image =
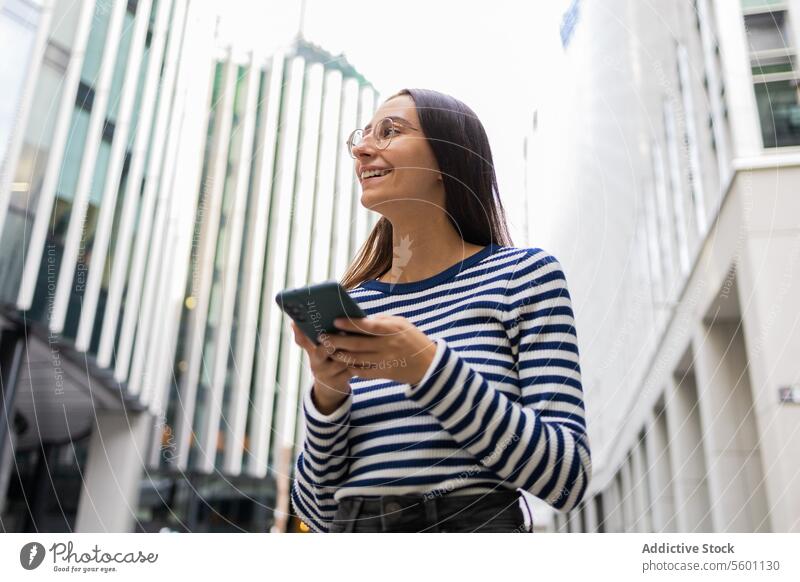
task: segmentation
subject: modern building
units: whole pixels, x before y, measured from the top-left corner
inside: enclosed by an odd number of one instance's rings
[[[556,531],[645,532],[800,532],[800,346],[800,68],[796,57],[800,41],[800,2],[796,0],[670,0],[653,4],[624,0],[572,1],[561,24],[561,44],[554,43],[553,71],[535,108],[527,142],[531,240],[549,247],[563,262],[575,303],[595,473],[584,503],[572,513],[552,515],[551,527]]]
[[[38,3],[4,2],[0,14],[0,30],[17,33],[13,65],[0,128],[4,155],[0,187],[0,369],[3,384],[0,430],[0,517],[5,531],[147,531],[165,528],[193,531],[260,531],[298,529],[299,523],[289,519],[289,483],[301,427],[297,399],[309,373],[273,299],[281,288],[339,277],[377,219],[359,205],[357,183],[344,142],[350,131],[368,121],[378,94],[341,55],[335,56],[300,38],[276,53],[220,45],[216,33],[217,17],[207,3],[196,0],[93,1],[45,0]]]
[[[215,22],[199,3],[165,0],[74,2],[44,2],[3,164],[0,198],[0,296],[3,324],[1,351],[4,392],[3,417],[13,430],[2,429],[2,475],[5,529],[13,531],[126,531],[133,517],[111,509],[119,505],[134,507],[139,494],[140,452],[131,446],[143,441],[153,414],[162,406],[168,382],[142,384],[144,361],[150,374],[166,380],[171,372],[169,340],[181,297],[167,273],[186,273],[192,218],[184,211],[195,203],[205,117],[202,95],[208,84],[201,67],[212,60],[208,48]],[[146,311],[159,284],[160,316]]]
[[[281,289],[339,278],[379,217],[359,204],[360,189],[345,142],[351,131],[368,123],[377,104],[377,91],[342,57],[333,55],[299,37],[285,50],[272,55],[223,49],[216,58],[199,204],[176,353],[176,391],[172,392],[164,417],[152,439],[165,445],[151,450],[153,466],[163,472],[191,473],[208,482],[210,489],[225,490],[232,503],[244,496],[232,477],[265,489],[266,497],[256,505],[274,531],[298,530],[300,523],[290,517],[289,493],[295,457],[300,453],[303,430],[299,396],[312,380],[302,349],[296,345],[274,298]],[[202,493],[197,501],[202,504],[209,496]]]

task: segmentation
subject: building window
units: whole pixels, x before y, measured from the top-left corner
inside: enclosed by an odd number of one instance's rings
[[[758,107],[764,147],[776,147],[800,145],[800,86],[797,79],[760,83],[755,83],[756,98]]]
[[[787,14],[785,10],[780,11],[745,14],[745,25],[750,53],[784,49],[791,44],[790,40],[791,31],[787,28],[788,24]]]
[[[745,11],[750,10],[760,10],[767,9],[771,7],[780,6],[785,5],[786,0],[741,0],[742,7]]]
[[[648,253],[650,258],[648,262],[650,266],[652,301],[656,304],[660,303],[664,295],[662,284],[662,260],[659,241],[658,220],[656,206],[656,196],[653,188],[650,185],[645,189],[642,201],[644,218],[644,229],[647,242]]]
[[[703,52],[703,59],[705,78],[704,86],[708,105],[709,120],[708,125],[712,151],[718,168],[718,175],[719,187],[715,187],[713,199],[709,200],[712,213],[719,207],[722,192],[731,174],[730,159],[730,128],[726,122],[724,112],[726,107],[723,74],[723,68],[718,47],[717,18],[715,12],[715,3],[711,0],[700,0],[696,3],[701,24],[700,39]]]
[[[688,179],[694,214],[696,230],[697,234],[704,234],[707,226],[706,219],[705,197],[702,179],[702,171],[695,118],[695,108],[691,84],[689,58],[686,48],[679,44],[677,48],[677,61],[679,84],[684,115],[684,133],[683,140],[688,153]]]
[[[768,148],[800,145],[800,77],[796,63],[796,49],[792,41],[791,15],[786,11],[784,2],[743,0],[744,21],[747,37],[752,74],[762,136],[763,147]]]
[[[673,291],[671,283],[674,279],[675,263],[673,251],[676,245],[673,230],[676,226],[671,218],[669,208],[666,178],[664,168],[664,158],[661,145],[655,140],[651,146],[651,158],[656,214],[656,231],[658,250],[662,267],[662,279],[667,285],[665,292],[669,295]]]
[[[687,274],[690,268],[686,219],[686,215],[684,207],[684,183],[681,168],[681,154],[677,136],[677,123],[674,105],[668,99],[664,104],[664,121],[667,150],[669,185],[670,195],[674,221],[679,263],[681,274]]]

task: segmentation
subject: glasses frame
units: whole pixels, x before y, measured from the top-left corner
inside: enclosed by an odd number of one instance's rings
[[[411,130],[415,130],[416,129],[409,124],[399,123],[390,117],[382,117],[372,128],[371,126],[366,135],[372,134],[374,127],[378,126],[386,120],[388,120],[391,125],[391,134],[383,147],[379,146],[377,140],[375,140],[375,147],[380,150],[384,150],[388,148],[393,138],[396,134],[396,126],[404,126]],[[348,149],[349,154],[353,159],[357,159],[357,156],[353,152],[355,136],[360,133],[363,141],[366,137],[363,129],[357,127],[349,136],[345,143]]]

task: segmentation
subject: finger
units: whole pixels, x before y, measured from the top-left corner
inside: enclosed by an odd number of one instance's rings
[[[334,356],[334,360],[345,365],[350,369],[357,370],[364,368],[371,367],[375,364],[370,359],[364,358],[363,354],[347,352],[346,351],[340,352],[338,350]]]
[[[342,381],[353,376],[353,370],[341,363],[331,360],[318,369],[315,375],[318,378],[322,378],[334,385],[341,385]]]
[[[372,334],[380,332],[382,328],[382,322],[379,322],[376,318],[372,317],[356,318],[341,317],[334,320],[334,325],[339,329],[354,333],[363,333]]]
[[[379,351],[379,344],[377,342],[378,338],[374,336],[366,337],[348,333],[340,335],[330,336],[327,341],[336,351],[344,350],[353,352],[366,353],[373,353]]]
[[[350,368],[353,376],[364,379],[368,379],[385,378],[386,373],[385,370],[375,369],[368,367],[366,367],[361,369],[357,368]]]
[[[294,321],[291,321],[291,325],[295,335],[295,339],[298,344],[307,351],[311,352],[316,346],[297,325]]]
[[[335,357],[338,352],[332,344],[328,343],[322,343],[316,347],[314,355],[314,361],[318,369],[325,370],[335,369],[343,366],[343,363],[339,359]]]
[[[365,359],[362,354],[352,352],[345,350],[337,350],[333,356],[333,358],[337,361],[345,363],[349,366],[357,366],[361,364]]]
[[[326,360],[327,356],[322,348],[322,344],[314,344],[309,339],[308,341],[309,347],[307,351],[310,363],[313,369],[317,370]]]
[[[337,350],[331,357],[331,360],[337,364],[349,368],[352,366],[355,360],[351,354],[346,354]]]
[[[293,324],[294,323],[290,323],[290,328],[292,329],[293,337],[294,340],[297,345],[303,348],[304,348],[303,344],[298,335],[298,332],[296,328]]]
[[[302,332],[296,324],[293,324],[297,342],[306,352],[311,366],[314,371],[323,365],[328,356],[322,344],[316,344]]]

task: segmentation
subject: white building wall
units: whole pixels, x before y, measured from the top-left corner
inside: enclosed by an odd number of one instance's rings
[[[751,70],[752,47],[744,25],[746,11],[736,2],[709,0],[644,3],[627,0],[579,3],[579,20],[567,47],[547,57],[558,60],[559,77],[543,84],[542,97],[535,105],[539,125],[529,143],[531,227],[531,244],[551,250],[565,266],[575,304],[590,438],[596,470],[587,496],[604,495],[608,531],[799,531],[800,462],[788,450],[796,450],[800,405],[778,402],[778,388],[798,382],[800,370],[784,358],[784,346],[800,342],[797,308],[790,299],[798,277],[788,265],[800,250],[800,214],[796,197],[800,146],[764,147]],[[791,32],[785,51],[796,51],[800,2],[789,0],[776,8],[790,10]],[[639,450],[640,431],[645,430],[645,450]]]

